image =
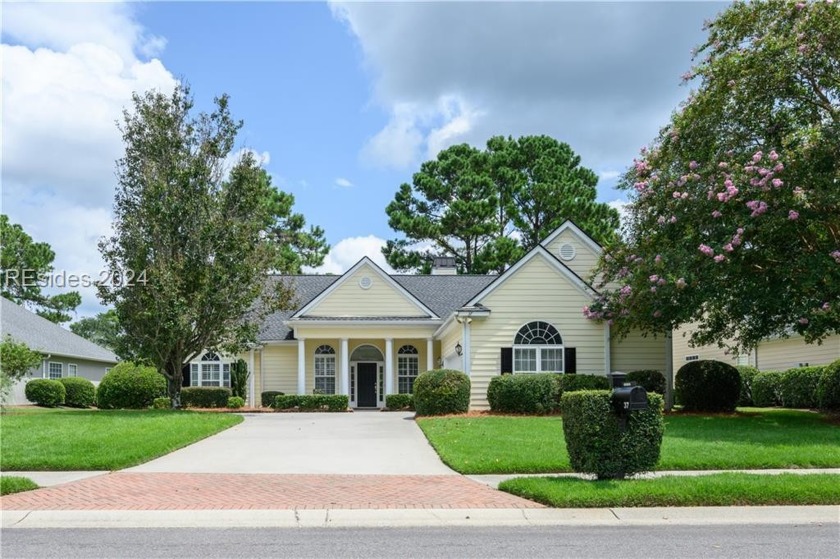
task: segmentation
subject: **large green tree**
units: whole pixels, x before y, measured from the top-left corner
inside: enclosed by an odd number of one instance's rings
[[[0,295],[17,303],[26,305],[32,308],[41,316],[53,322],[60,323],[71,320],[71,314],[81,303],[81,295],[75,291],[52,295],[43,294],[42,287],[49,284],[52,274],[55,270],[53,264],[56,255],[49,244],[44,242],[35,242],[30,235],[26,233],[20,225],[11,223],[6,215],[0,215],[0,284]]]
[[[113,351],[117,351],[121,337],[121,333],[118,315],[114,309],[110,309],[105,312],[100,313],[93,317],[86,317],[70,324],[69,327],[72,332],[96,344],[109,349]]]
[[[118,186],[114,209],[114,235],[100,241],[101,254],[116,280],[99,286],[101,301],[113,305],[125,336],[125,353],[154,365],[167,378],[172,407],[179,407],[183,364],[207,348],[235,353],[254,340],[261,318],[290,299],[284,285],[269,281],[268,273],[276,261],[276,248],[270,230],[277,220],[271,205],[272,190],[267,176],[247,150],[227,173],[225,163],[242,123],[231,118],[227,95],[217,98],[212,112],[195,115],[189,90],[178,85],[170,95],[155,91],[133,95],[133,108],[125,111],[121,129],[126,152],[117,163]]]
[[[568,145],[548,136],[528,136],[517,139],[500,137],[490,138],[484,151],[462,144],[441,151],[435,160],[425,162],[414,176],[412,184],[402,184],[394,200],[386,209],[391,227],[405,236],[401,239],[389,241],[383,251],[390,265],[397,269],[417,269],[428,272],[431,257],[435,255],[455,256],[460,272],[473,273],[501,272],[532,248],[567,219],[571,219],[601,242],[611,242],[619,225],[618,211],[596,200],[597,175],[580,164],[580,159]]]
[[[15,382],[21,379],[29,372],[41,364],[43,357],[40,353],[30,349],[25,343],[16,341],[7,335],[0,343],[0,403],[5,402]]]
[[[708,25],[708,39],[698,50],[695,67],[684,77],[699,84],[651,146],[644,151],[627,174],[623,185],[631,194],[628,242],[608,252],[599,266],[606,284],[602,300],[584,311],[590,318],[614,320],[616,333],[635,328],[661,333],[688,323],[697,323],[691,340],[697,344],[715,343],[738,349],[750,349],[767,336],[801,333],[809,343],[840,331],[840,63],[840,6],[829,2],[766,2],[734,3]]]

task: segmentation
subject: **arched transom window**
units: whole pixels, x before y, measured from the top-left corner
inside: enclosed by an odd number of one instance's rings
[[[400,394],[411,394],[413,391],[413,384],[419,372],[419,363],[418,350],[412,345],[404,345],[398,349],[397,358],[398,380],[398,389]]]
[[[515,336],[513,352],[514,362],[514,373],[527,373],[550,372],[560,373],[564,371],[563,354],[563,344],[561,336],[555,327],[549,323],[542,321],[535,321],[522,326]]]
[[[334,347],[328,345],[322,345],[316,348],[314,357],[315,379],[315,389],[316,393],[325,394],[335,394],[336,359]]]
[[[230,387],[230,362],[222,359],[217,353],[211,352],[207,352],[198,360],[190,363],[190,386],[219,386]]]

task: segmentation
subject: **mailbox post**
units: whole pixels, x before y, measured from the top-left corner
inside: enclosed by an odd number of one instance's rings
[[[626,373],[620,372],[614,372],[608,375],[613,390],[612,395],[612,401],[616,414],[620,417],[622,431],[626,429],[626,423],[630,413],[634,411],[647,409],[648,407],[646,390],[642,387],[633,384],[629,385],[625,382],[626,377]]]

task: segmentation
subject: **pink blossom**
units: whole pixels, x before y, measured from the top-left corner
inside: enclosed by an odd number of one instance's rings
[[[770,171],[771,170],[761,167],[763,168],[759,168],[758,173],[760,176],[764,176],[768,174]]]
[[[752,200],[748,202],[747,201],[746,206],[752,210],[751,217],[756,217],[761,215],[767,211],[767,205],[764,201]]]
[[[721,254],[717,255],[716,255],[713,260],[717,263],[719,263],[725,260],[726,260],[726,256]]]
[[[650,292],[655,293],[656,293],[657,289],[657,287],[656,286],[652,286],[651,288],[650,286]]]
[[[677,217],[672,215],[669,220],[672,224],[677,222]]]
[[[661,317],[662,314],[661,311],[657,310],[653,313],[653,316],[657,318]]]
[[[718,167],[722,169],[727,169],[728,167],[728,163],[724,161],[722,161],[718,163]]]
[[[829,311],[830,309],[830,305],[828,302],[824,302],[821,308],[825,311]]]
[[[714,254],[714,250],[710,247],[708,245],[702,244],[698,246],[698,250],[702,253],[707,256],[713,256]]]
[[[777,173],[783,170],[785,168],[784,167],[783,163],[779,162],[774,166],[773,171]]]
[[[657,284],[661,286],[666,284],[667,282],[668,281],[664,278],[659,278],[659,281],[658,279]]]
[[[676,199],[680,199],[681,197],[681,193],[677,191],[675,191],[672,195],[673,198]]]
[[[682,289],[686,287],[686,281],[681,276],[676,282],[676,286],[680,289]]]
[[[719,193],[718,192],[717,197],[718,201],[723,202],[724,202],[728,199],[727,197],[727,193],[723,192]]]
[[[689,168],[692,170],[698,169],[699,165],[696,161],[692,160],[689,164]]]
[[[657,223],[661,225],[665,223],[666,222],[666,218],[663,216],[659,216],[658,220],[657,218]]]
[[[764,154],[760,151],[757,151],[752,157],[752,161],[756,163],[760,161],[762,159],[763,155]]]
[[[642,173],[649,170],[649,166],[645,160],[634,160],[635,169],[637,173]]]
[[[840,264],[840,250],[836,250],[829,254],[838,264]]]
[[[805,8],[806,6],[807,5],[803,2],[799,2],[796,4],[796,8],[799,10],[801,10]]]
[[[800,317],[798,321],[800,325],[806,325],[809,323],[809,319],[804,317]]]
[[[794,187],[793,192],[794,196],[799,197],[801,197],[800,198],[804,196],[804,190],[800,187]]]
[[[711,215],[715,218],[720,218],[722,215],[722,213],[718,210],[714,210]]]
[[[797,220],[799,216],[799,214],[798,212],[794,210],[790,210],[788,216],[789,220]]]
[[[662,259],[661,255],[659,254],[658,253],[655,257],[654,261],[657,263],[661,263]]]
[[[771,150],[769,156],[772,161],[774,161],[778,160],[779,156],[777,152],[775,150]]]
[[[726,252],[733,252],[734,250],[734,248],[732,244],[731,243],[727,243],[723,248]]]
[[[782,180],[778,178],[774,178],[772,181],[772,185],[776,188],[779,188],[784,184]]]
[[[804,44],[800,45],[799,45],[797,49],[799,53],[804,53],[808,50],[808,46]]]
[[[655,274],[649,277],[649,281],[653,283],[655,283],[659,280],[659,276]]]
[[[733,87],[735,87],[736,83],[736,81],[734,80],[729,80],[728,82],[728,86],[732,88]]]
[[[624,296],[629,296],[632,292],[632,287],[629,285],[624,285],[620,290],[620,294]]]
[[[681,196],[682,199],[684,200],[688,198],[689,197],[689,193],[687,192],[683,192]]]

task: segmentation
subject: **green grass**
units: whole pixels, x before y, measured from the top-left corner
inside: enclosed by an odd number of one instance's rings
[[[682,470],[840,467],[840,425],[830,423],[821,414],[795,410],[745,408],[740,414],[703,416],[676,413],[666,416],[666,426],[658,470]],[[444,462],[457,471],[466,474],[571,472],[563,433],[561,417],[483,416],[477,417],[424,418],[417,422]]]
[[[683,477],[670,476],[654,479],[636,479],[617,481],[591,481],[574,478],[545,477],[537,478],[518,478],[502,482],[498,488],[504,491],[554,507],[566,508],[601,507],[705,506],[772,505],[840,505],[840,474],[785,474],[773,475],[730,473],[708,475]]]
[[[15,476],[0,476],[0,495],[4,495],[37,489],[39,486],[34,482],[28,478]]]
[[[0,470],[114,470],[136,465],[178,449],[230,427],[242,421],[242,417],[234,414],[157,410],[130,411],[126,410],[103,411],[89,410],[76,410],[59,413],[6,413],[0,419]]]

